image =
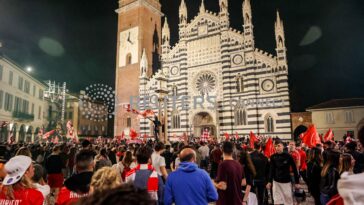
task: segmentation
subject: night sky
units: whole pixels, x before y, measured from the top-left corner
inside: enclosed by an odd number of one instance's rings
[[[252,6],[255,40],[255,47],[275,55],[274,24],[276,12],[278,8],[284,21],[288,61],[292,111],[302,111],[309,106],[334,98],[364,97],[364,0],[252,0]],[[102,83],[114,86],[115,63],[117,31],[117,15],[114,10],[118,7],[117,0],[0,0],[0,40],[3,46],[0,51],[22,66],[30,66],[34,67],[33,75],[42,80],[50,79],[61,82],[66,81],[71,91],[76,92],[93,83]],[[162,12],[167,15],[172,34],[172,45],[178,40],[178,8],[181,0],[161,0]],[[229,7],[231,26],[236,29],[242,30],[242,23],[241,10],[242,0],[229,0]],[[190,20],[197,14],[201,0],[186,0]],[[205,0],[206,10],[218,12],[218,0]]]

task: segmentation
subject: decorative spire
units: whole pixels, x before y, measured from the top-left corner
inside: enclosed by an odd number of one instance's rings
[[[167,17],[165,17],[164,25],[162,31],[162,44],[167,43],[169,44],[170,36],[170,31],[167,19]]]
[[[220,13],[224,13],[222,14],[228,13],[228,0],[218,0],[221,2],[219,3],[220,9]]]
[[[202,0],[201,3],[200,9],[200,13],[204,13],[205,11],[205,9],[204,0]]]
[[[249,24],[252,22],[251,18],[252,20],[252,16],[251,7],[250,0],[244,0],[243,7],[243,12],[244,24]]]
[[[179,11],[180,23],[187,23],[187,8],[185,2],[185,0],[181,0],[181,5],[180,3]]]
[[[283,30],[283,22],[280,17],[279,12],[277,9],[277,15],[275,24],[275,28],[276,32],[278,30]]]
[[[146,53],[145,48],[143,48],[143,51],[141,59],[140,68],[140,74],[142,77],[146,77],[147,75],[148,61]]]

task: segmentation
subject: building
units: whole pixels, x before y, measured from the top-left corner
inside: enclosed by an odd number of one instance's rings
[[[316,127],[317,131],[321,134],[326,134],[327,130],[331,128],[335,136],[335,140],[342,140],[344,135],[348,135],[353,136],[356,138],[360,129],[360,128],[364,127],[364,98],[350,98],[348,99],[335,99],[324,102],[307,108],[307,112],[308,111],[312,113],[312,122]]]
[[[300,134],[305,132],[312,123],[312,113],[310,112],[294,112],[296,113],[291,113],[291,122],[293,134],[294,139],[297,140]]]
[[[147,119],[139,119],[134,115],[126,112],[123,108],[126,104],[131,104],[141,110],[147,109],[151,106],[162,122],[164,135],[170,137],[175,135],[180,136],[184,133],[189,133],[199,137],[207,128],[212,136],[221,137],[226,133],[231,134],[248,135],[250,131],[263,135],[278,136],[285,139],[291,139],[291,123],[288,81],[288,71],[283,23],[278,13],[274,27],[275,31],[276,51],[276,57],[255,47],[251,5],[249,0],[245,0],[242,6],[244,24],[241,32],[231,28],[230,24],[228,4],[228,0],[219,0],[220,12],[214,13],[206,10],[202,1],[198,15],[188,22],[186,2],[182,0],[179,9],[179,41],[174,45],[170,46],[170,32],[167,18],[165,18],[163,28],[161,28],[161,13],[159,1],[155,0],[121,0],[117,12],[119,16],[118,35],[118,46],[116,76],[116,100],[115,135],[119,135],[123,131],[132,127],[144,134],[153,135],[153,131],[151,121]],[[135,102],[129,98],[139,96],[140,100]],[[156,59],[160,53],[160,68]],[[150,104],[159,105],[154,107]]]
[[[43,99],[43,92],[47,86],[44,83],[34,78],[29,74],[20,66],[5,56],[0,56],[0,121],[2,124],[0,142],[7,141],[10,132],[15,137],[16,141],[32,141],[39,130],[43,126],[44,120],[44,108],[46,103]]]

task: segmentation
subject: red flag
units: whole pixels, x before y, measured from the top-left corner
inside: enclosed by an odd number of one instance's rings
[[[124,139],[125,135],[124,131],[122,131],[121,139]]]
[[[230,137],[228,133],[225,132],[224,134],[225,138],[225,141],[229,141]]]
[[[49,137],[50,136],[55,133],[55,130],[52,130],[48,132],[43,135],[43,139],[48,139]]]
[[[264,153],[266,157],[271,158],[269,157],[275,153],[275,151],[272,138],[269,138],[265,146],[265,148]]]
[[[321,141],[316,129],[314,125],[311,125],[305,133],[301,137],[302,142],[306,144],[307,146],[311,148],[316,146],[317,144],[321,144]]]
[[[135,130],[131,128],[130,130],[130,134],[129,134],[131,139],[134,140],[136,139],[138,135],[136,131]]]
[[[250,132],[250,148],[254,148],[254,143],[259,141],[259,140],[254,134],[251,130]]]
[[[327,132],[324,137],[324,141],[326,142],[327,141],[332,141],[334,139],[334,135],[331,128],[327,131]]]
[[[148,109],[146,110],[142,112],[141,111],[141,115],[145,118],[150,116],[154,116],[155,114],[152,110]]]

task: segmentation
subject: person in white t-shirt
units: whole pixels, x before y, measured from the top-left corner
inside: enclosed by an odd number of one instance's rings
[[[198,148],[198,151],[201,156],[200,168],[203,169],[207,170],[208,168],[209,154],[210,150],[207,144],[208,143],[202,142],[202,146]]]
[[[166,180],[168,175],[166,168],[166,165],[164,157],[163,158],[160,154],[164,152],[165,147],[163,143],[161,142],[157,142],[154,147],[154,151],[151,157],[152,161],[152,165],[155,169],[159,175],[163,176],[164,180]]]
[[[33,165],[34,169],[34,175],[32,178],[33,184],[36,190],[40,191],[42,194],[45,200],[44,200],[43,204],[48,204],[47,202],[49,199],[50,190],[50,186],[44,182],[43,176],[44,172],[44,170],[42,166],[38,164],[35,164]]]

